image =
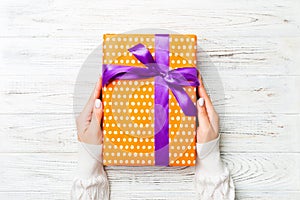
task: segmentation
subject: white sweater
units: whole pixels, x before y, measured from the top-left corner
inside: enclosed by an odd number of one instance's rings
[[[233,200],[235,196],[234,186],[233,181],[227,168],[222,162],[220,156],[219,145],[220,135],[218,138],[204,144],[196,143],[197,157],[195,169],[195,186],[198,199],[205,200]],[[102,145],[92,145],[84,143],[79,143],[79,156],[77,176],[74,181],[71,191],[71,199],[109,200],[109,185],[106,173],[102,164]]]

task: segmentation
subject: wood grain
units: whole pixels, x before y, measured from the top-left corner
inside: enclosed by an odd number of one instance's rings
[[[283,191],[277,192],[275,191],[269,192],[243,191],[239,191],[237,192],[236,193],[236,199],[251,200],[257,200],[255,199],[263,200],[267,200],[271,199],[276,200],[282,200],[283,198],[287,198],[290,200],[298,200],[300,196],[299,192],[281,192]],[[6,198],[13,199],[21,199],[25,200],[40,199],[49,199],[50,196],[51,198],[52,199],[59,199],[57,200],[69,199],[71,193],[67,192],[58,192],[54,193],[48,192],[17,192],[13,191],[15,192],[0,192],[0,198],[2,199]],[[156,195],[152,192],[143,192],[142,194],[134,196],[136,197],[134,198],[131,196],[130,200],[131,199],[136,199],[142,198],[146,200],[150,200],[154,199],[150,196]],[[169,197],[172,197],[169,199],[176,200],[185,200],[186,198],[178,195],[178,192],[171,192],[173,193],[168,193]],[[127,197],[125,197],[113,195],[112,194],[112,198],[118,200],[122,200]],[[188,194],[187,193],[187,197],[191,197],[192,198],[195,196]]]
[[[220,117],[221,118],[220,131],[222,135],[220,144],[222,152],[228,153],[232,152],[243,153],[258,152],[289,153],[287,152],[299,153],[300,149],[299,144],[298,123],[300,119],[300,115],[278,114],[221,114]],[[76,132],[74,114],[20,114],[24,117],[20,117],[16,114],[10,114],[8,115],[0,115],[0,152],[29,153],[60,153],[58,152],[72,153],[76,152],[77,139]]]
[[[22,188],[23,191],[38,192],[56,191],[61,192],[65,191],[65,186],[70,185],[73,179],[73,171],[75,170],[77,157],[76,153],[40,153],[36,154],[20,153],[3,153],[0,155],[1,159],[7,161],[1,165],[0,172],[9,179],[4,180],[0,191],[4,191],[11,192],[17,190],[14,188]],[[300,166],[300,159],[299,155],[290,153],[283,154],[279,153],[252,153],[248,154],[240,153],[223,153],[222,158],[231,171],[233,177],[235,181],[237,190],[273,191],[282,190],[297,191],[300,187],[300,181],[298,178],[299,173],[297,170]],[[184,191],[187,193],[193,193],[193,187],[194,167],[121,167],[106,167],[112,190],[125,190],[126,186],[132,189],[127,191],[128,195],[138,192],[149,191],[159,191],[162,193],[166,191]],[[146,185],[152,185],[151,189]],[[35,176],[38,171],[39,176]],[[177,176],[173,176],[176,172]]]
[[[298,85],[300,84],[300,76],[228,76],[220,79],[216,76],[205,76],[210,73],[203,74],[205,83],[212,98],[214,105],[219,113],[254,113],[283,114],[296,114],[300,112],[300,98]],[[79,113],[91,93],[97,78],[92,78],[84,82],[76,82],[76,86],[72,81],[63,80],[59,81],[52,76],[48,81],[42,81],[27,79],[28,80],[7,81],[6,91],[0,93],[1,101],[3,102],[0,106],[0,114],[11,113],[18,114],[16,113],[34,114],[38,113],[61,114]],[[18,103],[22,97],[23,103]],[[78,87],[74,93],[74,86]],[[27,102],[30,106],[24,106]]]
[[[99,33],[109,30],[115,32],[123,32],[124,29],[129,30],[140,28],[162,28],[180,31],[181,32],[192,32],[200,35],[211,36],[219,36],[234,37],[238,36],[251,37],[272,37],[295,36],[299,35],[299,29],[296,24],[299,23],[297,8],[299,7],[299,2],[295,0],[265,2],[261,0],[257,0],[251,3],[245,0],[241,1],[231,0],[224,2],[206,2],[187,0],[189,1],[178,1],[170,3],[169,1],[159,2],[159,6],[155,6],[155,1],[148,0],[141,2],[137,0],[129,1],[101,1],[101,3],[95,0],[84,2],[78,0],[72,1],[67,0],[63,1],[56,0],[50,1],[26,0],[13,5],[10,1],[2,3],[6,9],[8,30],[2,31],[1,35],[15,37],[72,37],[90,37],[94,36],[99,37]]]
[[[165,29],[183,33],[198,34],[198,65],[203,76],[206,87],[221,118],[220,131],[222,135],[221,145],[222,157],[232,174],[236,187],[236,199],[249,200],[274,200],[285,199],[296,200],[300,199],[300,150],[299,146],[300,114],[300,67],[300,19],[299,10],[300,4],[298,0],[274,1],[253,0],[201,1],[186,0],[168,1],[149,0],[141,1],[136,0],[128,1],[106,0],[102,1],[58,0],[32,0],[18,1],[0,1],[0,176],[0,199],[68,199],[77,159],[76,129],[73,117],[80,112],[88,97],[101,71],[101,51],[102,33],[121,33],[137,29],[159,30]],[[107,170],[111,186],[112,200],[136,199],[195,199],[193,179],[194,173],[193,168],[152,168],[109,167]]]

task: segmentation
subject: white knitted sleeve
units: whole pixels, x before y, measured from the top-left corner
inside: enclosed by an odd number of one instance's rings
[[[80,199],[85,200],[109,200],[109,184],[106,173],[103,167],[102,160],[102,145],[94,145],[83,143],[79,143],[79,156],[76,179],[74,179],[71,191],[71,199],[74,200]]]
[[[233,181],[228,169],[223,163],[220,156],[219,145],[220,136],[216,139],[211,141],[203,144],[198,143],[196,144],[197,152],[197,156],[195,172],[195,181],[196,191],[199,199],[204,200],[234,200],[235,196],[235,190]]]

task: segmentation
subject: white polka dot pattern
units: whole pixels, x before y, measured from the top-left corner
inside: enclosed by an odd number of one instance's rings
[[[139,80],[115,80],[103,88],[102,99],[104,106],[103,133],[104,133],[103,158],[104,165],[130,165],[134,166],[151,165],[155,165],[154,152],[154,78]],[[170,89],[169,92],[169,166],[191,166],[195,165],[195,129],[196,131],[195,117],[185,116],[182,111]],[[104,34],[103,53],[103,64],[118,64],[139,67],[146,67],[126,50],[139,43],[143,43],[150,51],[154,57],[154,35],[122,34],[118,35]],[[184,67],[196,66],[196,39],[194,35],[170,35],[170,69]],[[185,91],[189,94],[193,102],[196,102],[196,89],[193,87],[184,87]]]

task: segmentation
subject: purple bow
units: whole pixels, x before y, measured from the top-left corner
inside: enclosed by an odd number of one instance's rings
[[[112,64],[103,64],[102,82],[102,86],[104,86],[113,80],[127,80],[146,79],[151,77],[155,78],[154,92],[155,92],[155,150],[155,165],[163,165],[165,166],[169,164],[169,131],[168,133],[169,125],[168,121],[169,115],[169,107],[168,103],[169,99],[169,90],[170,88],[183,112],[187,116],[196,116],[197,110],[193,102],[183,88],[185,86],[193,86],[195,87],[200,85],[198,78],[198,70],[194,67],[186,67],[169,70],[169,34],[155,34],[155,60],[152,56],[149,50],[142,44],[138,44],[128,50],[142,63],[147,67],[145,68]]]

